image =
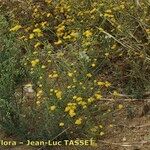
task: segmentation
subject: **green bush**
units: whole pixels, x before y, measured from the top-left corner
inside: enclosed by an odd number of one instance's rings
[[[6,19],[3,15],[0,15],[0,41],[1,45],[0,58],[0,108],[1,106],[0,112],[1,116],[0,120],[1,128],[9,134],[16,134],[17,128],[18,128],[22,129],[20,127],[19,113],[20,109],[17,103],[17,100],[15,96],[15,92],[17,87],[21,85],[25,76],[25,71],[21,65],[21,61],[19,57],[21,52],[20,51],[19,44],[16,39],[16,35],[9,33],[9,24]]]

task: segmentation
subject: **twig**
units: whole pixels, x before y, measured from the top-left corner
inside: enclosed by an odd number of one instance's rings
[[[142,128],[150,126],[150,124],[138,125],[140,126],[132,125],[130,126],[122,124],[117,124],[113,125],[116,127],[121,126],[128,128]]]
[[[134,48],[130,47],[132,46],[126,45],[119,40],[111,34],[104,30],[100,31],[105,34],[109,37],[113,39],[118,43],[122,45],[123,47],[128,48],[134,50]],[[98,27],[96,28],[100,30]]]
[[[140,101],[150,101],[150,97],[149,99],[131,99],[133,98],[123,99],[124,98],[120,99],[116,99],[116,100],[112,98],[108,99],[107,98],[104,98],[100,100],[103,101],[113,101],[111,102],[120,101],[128,101],[129,102],[138,101],[142,102]]]
[[[144,124],[146,125],[135,126],[135,128],[141,128],[150,126],[150,124]],[[134,127],[134,126],[133,125],[133,127]]]
[[[118,143],[111,142],[100,140],[97,141],[103,143],[110,145],[115,145],[124,147],[128,147],[139,146],[143,146],[145,144],[150,143],[150,141],[146,141],[136,142],[130,142],[132,143],[128,142]]]

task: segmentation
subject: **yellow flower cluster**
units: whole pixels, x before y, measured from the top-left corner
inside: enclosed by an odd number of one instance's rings
[[[22,26],[21,25],[17,25],[15,26],[9,30],[15,32],[22,28]]]
[[[114,59],[116,49],[119,49],[118,40],[107,35],[111,34],[114,35],[118,30],[121,31],[123,25],[119,23],[115,14],[125,9],[125,3],[121,3],[121,5],[113,7],[114,3],[110,7],[105,5],[105,2],[93,2],[88,10],[82,1],[80,6],[77,5],[78,1],[69,1],[61,0],[57,2],[50,0],[44,0],[44,3],[31,5],[32,13],[30,20],[31,24],[26,24],[25,26],[17,25],[9,30],[14,32],[20,29],[21,33],[20,40],[25,40],[31,48],[31,55],[26,60],[24,64],[33,73],[32,76],[38,86],[36,95],[37,97],[37,105],[42,107],[41,102],[48,102],[48,109],[50,114],[59,118],[60,120],[56,122],[59,127],[70,126],[70,124],[66,121],[70,120],[75,125],[82,125],[85,118],[88,120],[91,116],[87,116],[87,111],[93,106],[99,109],[100,108],[99,103],[102,103],[103,93],[112,93],[111,97],[115,98],[119,96],[119,92],[115,91],[107,91],[113,82],[111,83],[103,79],[110,80],[109,75],[105,77],[105,75],[99,78],[100,74],[97,79],[95,73],[99,68],[99,57],[100,61],[104,59],[110,61]],[[92,132],[96,132],[98,129],[102,129],[103,125],[100,125],[91,129]],[[123,104],[116,105],[118,110],[123,109]],[[150,35],[150,29],[146,29],[145,32]],[[106,24],[110,24],[110,31]],[[102,131],[98,134],[105,135]],[[106,20],[103,22],[99,23],[100,20]],[[33,87],[29,83],[28,87]],[[64,113],[60,117],[60,112]],[[143,57],[144,53],[139,56]],[[74,5],[76,6],[76,10],[74,9]],[[42,4],[44,7],[42,10]]]
[[[76,125],[80,125],[82,122],[82,118],[78,118],[75,122]]]
[[[32,67],[34,67],[39,63],[39,59],[34,59],[36,60],[32,60],[31,63]]]
[[[77,104],[82,106],[84,109],[87,108],[87,103],[84,101],[82,97],[78,97],[74,96],[73,98],[76,102]]]
[[[62,91],[58,90],[56,90],[54,91],[57,98],[57,99],[61,100],[62,98]]]
[[[75,106],[78,104],[74,103],[68,103],[66,109],[65,107],[65,112],[68,112],[70,116],[70,117],[74,117],[76,115],[75,111],[77,107]]]
[[[53,111],[57,108],[56,107],[55,105],[51,106],[50,105],[50,110]]]
[[[60,125],[58,126],[63,127],[64,125],[64,123],[62,122],[58,124]]]
[[[88,30],[84,32],[83,35],[87,37],[87,38],[92,36],[92,31]]]
[[[109,87],[111,86],[111,83],[107,81],[106,82],[98,81],[97,84],[98,86],[102,86]]]
[[[41,30],[42,29],[37,28],[33,30],[33,33],[37,34],[38,38],[39,37],[43,36],[43,34]]]
[[[36,95],[38,97],[36,98],[41,98],[42,94],[43,96],[43,91],[41,90],[39,90]]]
[[[101,100],[102,96],[101,94],[97,93],[96,92],[95,97],[97,100]]]
[[[111,13],[113,12],[109,9],[110,10],[106,10],[104,16],[104,17],[113,18],[115,16]]]
[[[57,71],[54,71],[47,76],[50,78],[58,78],[59,75],[58,75]]]

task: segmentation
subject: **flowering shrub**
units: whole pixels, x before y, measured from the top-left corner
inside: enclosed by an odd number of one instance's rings
[[[90,115],[96,111],[101,111],[99,104],[102,98],[108,94],[108,88],[112,85],[108,81],[104,81],[101,79],[97,80],[93,77],[94,73],[90,73],[91,61],[83,63],[83,60],[80,60],[80,56],[73,52],[68,55],[67,52],[60,52],[54,53],[50,48],[45,50],[45,54],[33,54],[31,61],[27,59],[27,63],[25,59],[25,63],[29,70],[30,74],[32,80],[24,86],[34,90],[35,96],[31,98],[34,103],[29,103],[29,110],[33,107],[37,111],[37,115],[34,119],[38,118],[37,125],[46,124],[48,130],[51,136],[55,136],[51,133],[52,128],[56,136],[61,130],[68,129],[69,134],[78,134],[79,130],[82,130],[80,137],[81,136],[92,128],[92,126],[95,126],[95,119]],[[34,131],[30,131],[30,134],[35,134],[39,133],[39,128],[40,128],[42,133],[45,128],[45,126],[34,129]],[[25,120],[27,120],[27,115],[25,112]],[[58,127],[58,133],[55,131]]]
[[[148,51],[149,41],[149,34],[150,36],[149,28],[148,1],[146,0],[141,2],[140,6],[133,2],[129,1],[119,1],[119,6],[116,1],[112,0],[100,2],[96,0],[92,1],[84,1],[86,0],[78,1],[67,1],[61,0],[57,1],[45,1],[43,0],[39,2],[35,1],[30,1],[27,3],[19,4],[19,8],[9,8],[14,5],[7,5],[8,8],[13,10],[13,14],[9,14],[13,21],[11,31],[15,31],[19,30],[19,38],[27,42],[31,46],[32,52],[39,48],[42,48],[45,43],[50,43],[54,49],[54,51],[60,50],[66,47],[70,44],[76,45],[81,52],[80,53],[86,57],[84,53],[87,53],[91,57],[97,59],[96,70],[98,74],[106,75],[110,79],[110,73],[113,81],[123,88],[125,92],[131,94],[135,97],[140,97],[146,89],[149,78],[148,71],[149,73],[149,55]],[[145,67],[141,67],[144,63]],[[142,71],[137,71],[142,69]]]
[[[107,118],[106,114],[110,114],[112,110],[107,103],[102,102],[103,98],[110,97],[116,98],[121,95],[115,90],[119,89],[120,92],[127,93],[140,97],[149,85],[149,55],[149,39],[150,33],[149,24],[150,20],[148,14],[148,1],[141,2],[141,6],[138,6],[133,2],[127,0],[117,2],[113,0],[105,1],[72,0],[68,1],[62,0],[55,1],[49,0],[33,1],[24,2],[3,2],[1,8],[3,11],[4,18],[8,18],[9,22],[11,26],[8,33],[16,38],[18,45],[14,45],[19,53],[20,60],[18,60],[26,75],[23,81],[19,82],[14,90],[15,95],[11,94],[16,98],[17,110],[12,112],[17,114],[17,119],[20,123],[17,124],[18,131],[12,129],[9,133],[15,132],[15,134],[23,133],[24,138],[54,138],[66,136],[77,137],[104,135],[103,122],[103,115]],[[118,110],[122,109],[124,105],[120,104],[115,108]],[[15,120],[12,120],[12,125],[16,130],[16,126]],[[16,54],[16,49],[12,51]],[[11,118],[11,114],[7,121]]]

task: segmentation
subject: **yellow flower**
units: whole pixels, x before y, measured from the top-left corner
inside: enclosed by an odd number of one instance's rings
[[[56,93],[56,97],[59,99],[63,98],[62,97],[62,92],[61,91],[57,91]]]
[[[150,33],[150,29],[145,29],[145,30],[147,33],[148,35]]]
[[[106,87],[110,87],[111,85],[111,83],[107,81],[106,80],[105,85]]]
[[[44,85],[40,84],[39,83],[39,87],[42,87]]]
[[[84,104],[83,109],[86,109],[88,107],[85,105]]]
[[[63,127],[64,125],[64,123],[62,122],[58,124],[60,125],[58,126]]]
[[[65,26],[64,25],[60,27],[57,29],[57,32],[61,32],[65,30]]]
[[[65,112],[68,112],[70,109],[71,108],[67,106],[65,109]]]
[[[41,102],[40,101],[36,101],[36,104],[39,105],[40,105]]]
[[[105,13],[104,16],[105,17],[113,18],[115,16],[110,14]]]
[[[40,98],[42,96],[43,92],[42,90],[39,90],[36,95],[36,96]]]
[[[54,90],[55,93],[59,92],[57,91],[59,90]]]
[[[74,112],[74,109],[70,109],[69,111],[69,115],[72,117],[73,117],[77,114]]]
[[[64,56],[64,53],[62,52],[57,52],[57,58],[60,58]]]
[[[113,125],[111,124],[108,126],[111,128],[113,128]]]
[[[88,103],[91,103],[95,100],[93,99],[95,98],[91,97],[89,98],[88,99]]]
[[[46,62],[50,63],[53,61],[49,60]]]
[[[86,76],[90,78],[91,76],[92,78],[92,74],[90,73],[89,72]]]
[[[113,96],[120,96],[120,94],[116,91],[114,91],[113,94]]]
[[[18,38],[20,39],[25,39],[25,36],[21,36],[21,37]]]
[[[34,34],[32,33],[29,35],[29,39],[33,39],[34,38]]]
[[[37,28],[32,31],[35,33],[37,33],[38,37],[44,36],[43,35],[41,29]]]
[[[100,100],[102,97],[102,95],[97,93],[96,92],[95,96],[97,100]]]
[[[83,34],[84,36],[88,37],[92,36],[92,32],[89,30],[85,31]]]
[[[112,45],[111,49],[115,49],[116,48],[116,44]]]
[[[44,35],[41,33],[37,33],[38,37],[40,37]]]
[[[73,82],[76,83],[78,81],[75,79],[73,79]]]
[[[71,36],[70,35],[67,35],[63,36],[63,39],[68,40],[66,39],[71,39]]]
[[[41,66],[42,70],[43,69],[47,67],[44,65]]]
[[[51,15],[51,13],[49,13],[48,12],[47,17],[50,17]]]
[[[39,53],[36,51],[33,52],[34,56],[35,55]]]
[[[10,31],[14,31],[14,32],[19,30],[21,27],[21,25],[18,25],[14,26],[14,27],[10,29]]]
[[[109,10],[104,11],[107,13],[111,13],[113,12],[109,9]]]
[[[73,99],[76,99],[77,97],[78,96],[73,96]]]
[[[62,44],[62,40],[59,39],[57,42],[54,42],[55,45],[59,45]]]
[[[97,130],[98,129],[94,128],[89,129],[93,132],[97,132]]]
[[[75,122],[76,125],[80,125],[82,122],[82,118],[78,118]]]
[[[48,77],[51,78],[54,76],[51,74],[49,74]]]
[[[83,106],[87,104],[87,103],[83,101],[79,101],[78,104]]]
[[[76,101],[82,101],[83,100],[82,97],[78,97],[77,96]]]
[[[36,8],[35,7],[34,12],[37,12],[39,10]]]
[[[39,59],[36,59],[32,61],[31,62],[32,67],[34,67],[38,64],[36,63],[39,63]]]
[[[96,85],[101,86],[105,84],[105,83],[100,81],[96,83],[98,84]]]
[[[34,46],[34,48],[36,48],[41,45],[40,42],[37,42]]]
[[[50,110],[53,111],[56,109],[56,106],[54,105],[50,107]]]
[[[108,57],[109,55],[109,53],[105,53],[105,56]]]
[[[94,83],[98,82],[96,81],[98,80],[94,80]]]
[[[122,103],[121,105],[120,103],[118,106],[118,109],[122,109],[123,107]]]
[[[97,65],[93,63],[91,66],[94,67]]]
[[[111,112],[111,109],[108,109],[107,112]]]
[[[79,33],[74,31],[72,31],[70,35],[71,37],[76,38],[79,36]]]
[[[73,73],[68,72],[68,76],[71,77],[73,76]]]
[[[24,30],[27,32],[32,28],[30,27],[28,27]]]
[[[121,6],[120,4],[120,8],[123,9],[126,7],[122,4]]]
[[[55,74],[54,73],[52,77],[54,78],[57,78],[58,76],[58,74],[56,73]]]
[[[44,29],[47,23],[47,21],[43,22],[42,21],[41,25]]]
[[[67,86],[68,89],[72,88],[70,87],[72,86]]]
[[[100,134],[102,137],[105,133],[104,132],[100,132]]]
[[[42,32],[41,29],[37,28],[32,31],[36,33],[41,33]]]
[[[50,92],[53,92],[54,90],[55,89],[50,89]]]

